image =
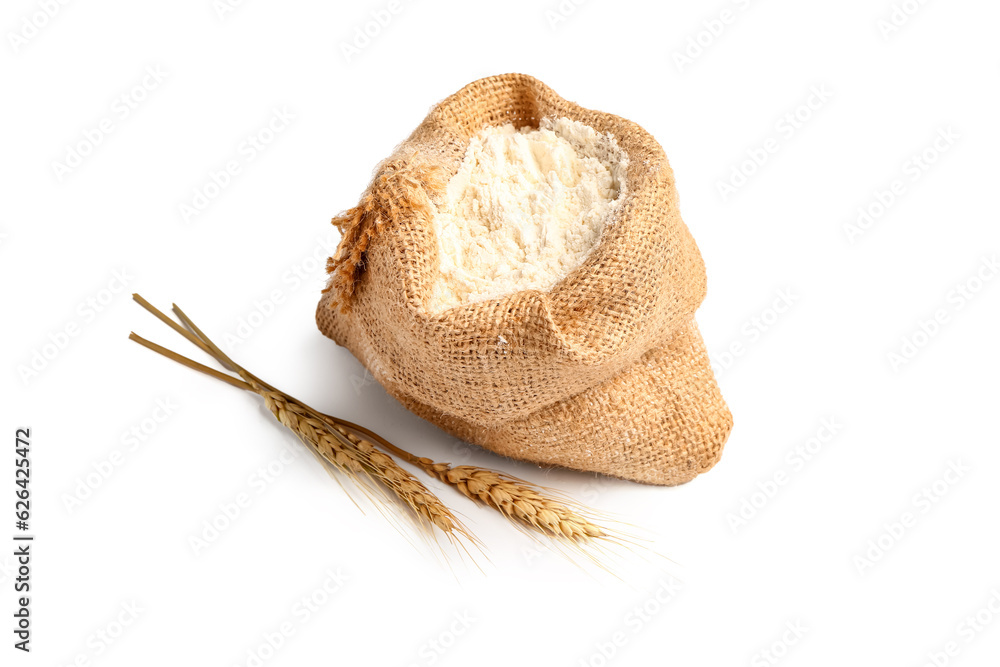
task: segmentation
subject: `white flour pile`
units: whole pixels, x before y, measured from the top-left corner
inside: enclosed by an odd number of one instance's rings
[[[625,190],[624,174],[629,161],[612,136],[598,134],[593,128],[572,119],[543,119],[538,130],[523,128],[518,132],[513,125],[488,128],[472,139],[458,172],[448,183],[445,201],[438,206],[434,219],[440,258],[440,274],[427,307],[433,313],[465,303],[480,301],[527,289],[548,290],[582,262],[599,239],[606,222],[622,200]]]

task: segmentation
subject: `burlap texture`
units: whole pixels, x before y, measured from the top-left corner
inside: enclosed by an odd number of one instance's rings
[[[564,100],[536,79],[516,73],[477,80],[435,106],[413,134],[381,165],[358,206],[333,219],[345,236],[329,263],[330,281],[316,312],[320,330],[353,353],[390,394],[415,413],[457,436],[505,456],[657,484],[681,484],[714,466],[731,431],[732,418],[715,382],[693,314],[706,294],[705,268],[697,246],[679,214],[672,170],[660,145],[636,123]],[[430,203],[440,201],[449,178],[457,172],[471,137],[485,127],[510,123],[537,127],[540,118],[566,116],[613,135],[629,158],[624,199],[586,261],[548,292],[525,291],[432,314],[424,308],[439,270]]]

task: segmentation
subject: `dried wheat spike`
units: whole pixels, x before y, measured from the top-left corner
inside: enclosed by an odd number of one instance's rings
[[[377,450],[372,444],[313,416],[308,409],[279,392],[266,389],[251,380],[252,389],[264,398],[266,406],[278,420],[327,461],[344,472],[355,481],[361,481],[363,474],[388,489],[409,509],[422,519],[452,537],[457,533],[474,542],[472,537],[447,507],[431,491],[387,454]]]
[[[571,503],[563,502],[545,494],[543,490],[523,480],[492,470],[471,466],[452,466],[422,457],[414,461],[428,474],[454,487],[471,499],[498,510],[510,519],[524,526],[554,537],[563,538],[579,543],[589,542],[594,539],[611,537],[602,528],[591,521]]]

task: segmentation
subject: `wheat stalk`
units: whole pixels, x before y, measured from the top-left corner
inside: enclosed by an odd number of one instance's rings
[[[370,442],[331,428],[328,422],[314,418],[309,409],[289,399],[281,392],[267,390],[251,380],[250,385],[265,400],[265,404],[278,421],[294,432],[300,439],[319,453],[324,459],[350,475],[356,476],[363,472],[389,490],[408,508],[422,519],[450,536],[457,532],[472,540],[471,536],[448,508],[423,484],[399,465],[389,456],[377,450]]]
[[[173,310],[184,327],[157,309],[137,294],[132,297],[150,312],[236,374],[239,378],[213,369],[131,333],[131,339],[182,364],[240,388],[260,395],[275,418],[295,434],[319,459],[346,476],[366,491],[388,490],[423,527],[436,527],[456,543],[459,536],[478,546],[478,541],[461,523],[449,508],[422,483],[397,463],[394,456],[418,468],[428,475],[456,489],[471,500],[498,511],[518,527],[581,547],[601,541],[618,543],[625,541],[623,536],[599,526],[592,519],[594,512],[549,490],[499,471],[468,465],[454,466],[411,454],[364,427],[320,412],[261,380],[236,363],[221,350],[175,304]]]
[[[132,332],[130,339],[178,362],[261,396],[272,415],[292,432],[318,456],[367,491],[388,490],[417,520],[418,525],[440,529],[452,541],[461,536],[474,544],[479,543],[440,499],[435,496],[425,485],[404,469],[390,456],[377,450],[371,443],[333,424],[312,408],[267,384],[237,364],[223,352],[175,305],[175,313],[191,330],[186,330],[139,296],[133,295],[137,302],[212,356],[223,365],[238,373],[242,380],[207,367],[142,338]]]

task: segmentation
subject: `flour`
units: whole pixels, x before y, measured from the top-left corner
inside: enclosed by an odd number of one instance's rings
[[[427,308],[434,313],[462,304],[490,299],[521,290],[548,290],[580,264],[597,243],[606,224],[623,199],[628,158],[610,134],[604,136],[582,122],[561,118],[542,120],[539,128],[489,127],[472,139],[458,172],[450,179],[444,200],[437,205],[433,220],[440,258],[440,275],[433,288]]]

